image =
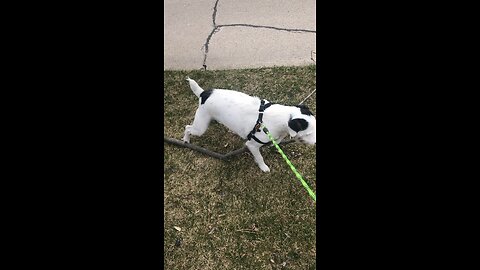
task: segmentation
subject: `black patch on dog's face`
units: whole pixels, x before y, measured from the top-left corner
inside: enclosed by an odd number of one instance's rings
[[[308,123],[305,119],[297,118],[295,119],[293,119],[288,122],[288,126],[293,130],[298,133],[299,131],[304,130],[308,128]]]
[[[296,105],[296,107],[300,108],[301,113],[307,115],[313,115],[313,114],[306,105]]]
[[[210,89],[210,90],[203,91],[200,95],[201,100],[201,104],[204,104],[211,94],[212,94],[213,90],[214,89]]]

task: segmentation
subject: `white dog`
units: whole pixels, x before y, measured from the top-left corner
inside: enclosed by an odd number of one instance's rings
[[[288,135],[301,142],[312,145],[316,143],[316,119],[306,106],[287,106],[271,103],[257,97],[253,97],[237,91],[222,89],[216,89],[205,91],[193,80],[187,77],[191,89],[196,96],[199,97],[199,106],[196,111],[195,118],[192,125],[187,125],[185,129],[183,140],[186,144],[190,142],[190,135],[201,136],[207,129],[209,124],[212,119],[222,124],[244,139],[249,139],[246,143],[247,147],[253,155],[256,162],[263,172],[270,172],[269,168],[265,163],[259,149],[270,142],[269,138],[264,131],[260,130],[260,125],[263,123],[275,140],[278,143]]]

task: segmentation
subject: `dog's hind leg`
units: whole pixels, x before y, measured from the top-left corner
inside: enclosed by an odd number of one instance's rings
[[[264,160],[260,152],[260,146],[256,143],[251,141],[247,141],[246,144],[247,147],[253,155],[255,161],[263,172],[268,172],[270,171],[269,167],[265,164]]]
[[[184,142],[189,143],[190,143],[190,135],[199,136],[203,135],[207,129],[211,120],[211,117],[204,111],[200,108],[198,108],[196,112],[194,120],[192,125],[188,125],[185,127],[185,131],[183,139]]]

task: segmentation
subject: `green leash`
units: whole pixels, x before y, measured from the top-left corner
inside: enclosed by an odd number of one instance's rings
[[[269,132],[267,128],[262,124],[262,126],[261,127],[275,146],[284,159],[296,176],[297,177],[313,199],[316,203],[316,197],[315,193],[311,190],[307,183],[305,182],[300,173],[298,173],[296,169],[293,165],[289,160],[277,143],[275,141],[271,134]]]

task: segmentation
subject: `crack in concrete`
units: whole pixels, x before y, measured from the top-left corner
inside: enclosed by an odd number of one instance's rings
[[[259,28],[270,29],[274,30],[291,32],[298,33],[313,33],[317,34],[315,30],[301,29],[281,28],[279,27],[259,25],[247,24],[228,24],[216,25],[216,17],[219,0],[216,0],[213,10],[212,18],[213,24],[213,28],[209,35],[208,35],[205,43],[202,47],[204,54],[203,67],[206,71],[207,67],[206,63],[209,49],[209,44],[211,39],[215,33],[219,31],[223,27],[244,27]]]
[[[240,26],[244,27],[263,28],[277,30],[281,31],[294,32],[300,33],[303,32],[312,33],[316,33],[316,30],[300,29],[283,28],[271,26],[256,25],[248,24],[224,24],[222,25],[218,25],[218,27],[233,27]]]
[[[213,24],[213,28],[211,32],[208,36],[205,43],[202,47],[204,54],[203,67],[206,71],[207,67],[206,62],[209,49],[208,48],[210,40],[215,32],[219,31],[219,27],[216,24],[216,18],[217,8],[219,1],[220,0],[216,0],[213,10],[212,18]]]
[[[215,27],[208,36],[206,40],[206,43],[202,46],[202,50],[204,47],[204,54],[203,67],[206,71],[207,67],[206,62],[207,61],[207,57],[209,49],[209,44],[210,40],[215,32],[219,31],[219,27]]]
[[[217,0],[214,6],[214,11],[212,16],[213,22],[213,26],[216,27],[216,18],[217,8],[219,0]]]

